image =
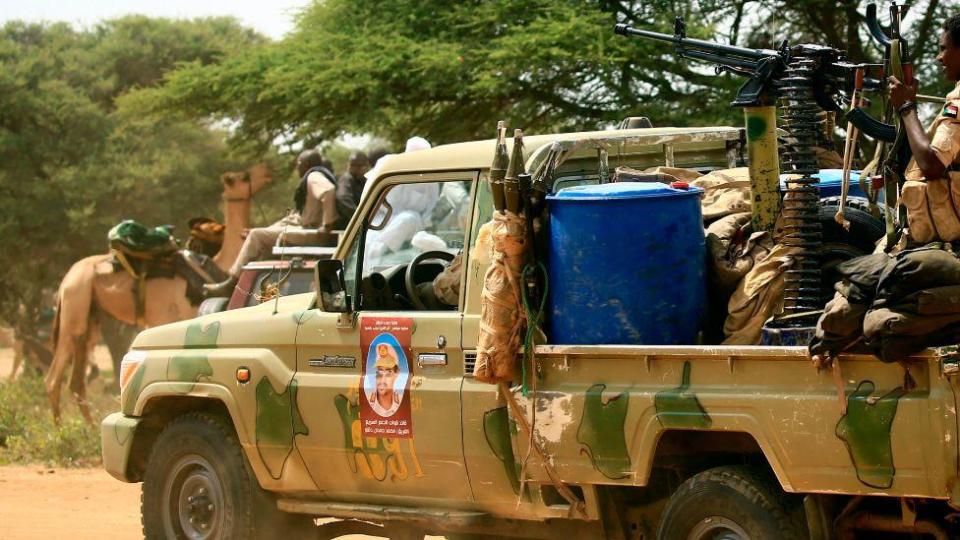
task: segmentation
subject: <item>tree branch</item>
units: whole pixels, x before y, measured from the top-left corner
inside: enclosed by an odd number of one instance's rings
[[[927,48],[923,46],[928,42],[929,36],[938,4],[940,0],[930,0],[923,18],[917,31],[915,34],[916,38],[911,56],[911,61],[918,64],[924,58]]]

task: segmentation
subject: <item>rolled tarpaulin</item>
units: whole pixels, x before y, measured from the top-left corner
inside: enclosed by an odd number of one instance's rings
[[[522,330],[526,320],[521,305],[521,272],[526,262],[528,237],[526,231],[526,221],[524,215],[511,212],[494,212],[490,225],[490,235],[492,246],[492,259],[486,273],[481,298],[481,315],[477,351],[477,359],[473,374],[476,380],[493,384],[516,380],[516,370]]]

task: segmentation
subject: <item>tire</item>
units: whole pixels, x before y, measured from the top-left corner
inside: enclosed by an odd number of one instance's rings
[[[837,243],[827,242],[822,245],[819,252],[820,258],[821,277],[822,295],[825,300],[831,299],[835,293],[834,287],[835,283],[839,282],[842,278],[838,271],[838,266],[843,263],[854,258],[869,254],[871,252],[864,252],[852,245],[844,243]]]
[[[820,212],[819,217],[822,228],[824,243],[849,244],[866,253],[872,253],[878,240],[886,234],[885,223],[882,217],[875,217],[870,211],[870,205],[866,199],[859,197],[848,197],[844,212],[845,219],[850,222],[849,232],[835,221],[834,217],[839,207],[840,197],[828,197],[820,200]]]
[[[725,466],[708,470],[691,477],[671,496],[662,514],[657,534],[658,540],[773,540],[799,540],[808,538],[800,501],[789,500],[772,478],[750,467]]]
[[[822,289],[824,301],[832,298],[834,293],[834,284],[841,279],[835,268],[841,263],[856,257],[873,253],[877,242],[885,235],[885,223],[881,217],[876,217],[870,213],[869,201],[860,197],[849,197],[844,212],[845,219],[850,222],[850,230],[845,230],[834,218],[839,206],[840,197],[829,197],[821,200],[819,217],[822,231],[822,245],[820,251]]]
[[[141,511],[144,537],[151,540],[191,538],[240,540],[283,537],[289,540],[308,537],[311,529],[316,530],[311,519],[278,511],[274,496],[260,488],[243,454],[232,427],[219,416],[205,413],[189,413],[174,420],[161,432],[153,447],[148,461],[141,494]]]

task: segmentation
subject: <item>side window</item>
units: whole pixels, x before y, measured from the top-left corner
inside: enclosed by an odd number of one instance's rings
[[[367,227],[364,251],[364,277],[373,271],[400,264],[408,264],[419,254],[428,251],[446,251],[455,255],[463,248],[466,225],[470,209],[470,181],[449,181],[445,182],[426,182],[396,185],[389,189],[375,213],[373,223],[377,230]]]
[[[352,282],[355,278],[359,249],[363,250],[363,265],[359,287],[362,310],[436,310],[457,309],[461,267],[450,265],[463,250],[471,211],[471,189],[474,182],[466,180],[448,180],[392,185],[382,197],[371,218],[365,225],[364,235],[358,239],[345,263],[347,290],[357,290]],[[419,256],[432,251],[438,258],[424,258]],[[412,272],[410,283],[406,280],[407,272]]]
[[[344,277],[345,289],[352,298],[356,299],[356,271],[359,252],[360,240],[358,236],[355,240],[348,254],[344,263]]]

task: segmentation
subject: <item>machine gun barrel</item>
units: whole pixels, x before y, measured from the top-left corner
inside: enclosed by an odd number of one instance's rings
[[[673,43],[679,47],[697,49],[710,53],[733,56],[756,61],[779,55],[778,51],[763,49],[753,49],[730,45],[721,44],[693,38],[688,38],[682,35],[671,35],[634,28],[622,23],[615,25],[614,33],[626,36],[631,35]],[[729,61],[729,58],[724,57],[724,61]]]

